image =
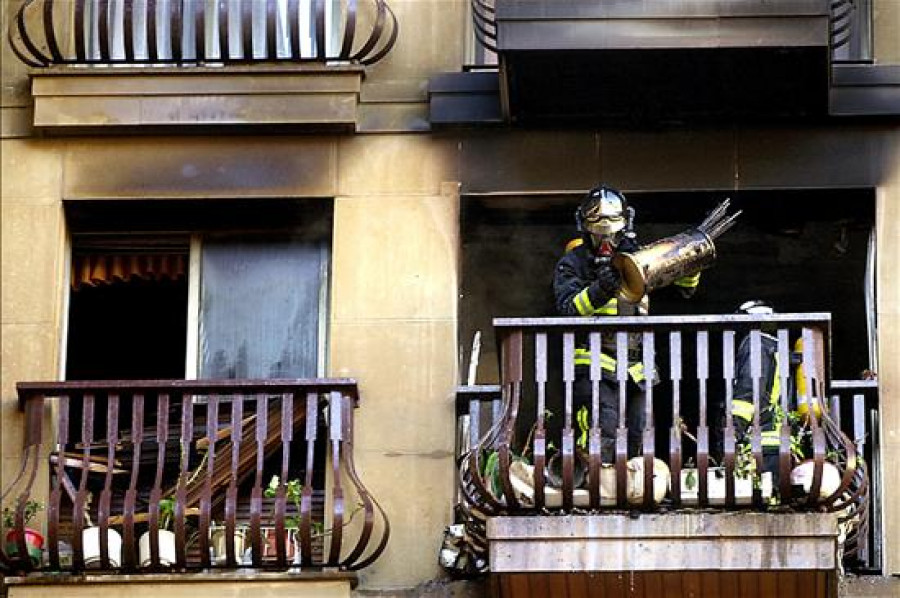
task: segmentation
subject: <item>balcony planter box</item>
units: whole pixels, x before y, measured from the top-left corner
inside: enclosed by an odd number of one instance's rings
[[[24,528],[26,549],[34,565],[38,567],[41,563],[44,541],[44,536],[32,528]],[[18,544],[20,536],[18,530],[9,530],[6,535],[6,552],[9,557],[18,557]]]
[[[176,561],[176,550],[175,535],[172,531],[160,529],[158,539],[159,565],[166,567],[174,565]],[[139,554],[141,567],[148,567],[152,566],[151,550],[150,543],[150,535],[153,531],[147,531],[139,538]]]
[[[514,461],[510,468],[510,480],[519,501],[529,505],[534,504],[533,467],[521,461]],[[644,491],[643,457],[634,457],[627,462],[626,494],[628,502],[635,505],[643,503]],[[616,472],[614,466],[606,464],[601,469],[600,484],[601,506],[614,506],[616,502]],[[658,503],[665,497],[670,485],[670,470],[664,462],[654,458],[654,502]],[[562,490],[545,485],[545,506],[549,508],[558,508],[562,506]],[[590,507],[590,493],[584,486],[573,490],[573,504],[577,507]]]
[[[725,505],[726,491],[726,470],[721,467],[712,467],[707,470],[708,503],[712,505]],[[691,468],[681,469],[680,475],[681,485],[681,502],[686,505],[697,505],[699,501],[699,473],[697,469]],[[753,480],[751,476],[744,478],[735,476],[735,503],[739,505],[751,504],[753,493]],[[772,472],[762,472],[761,477],[761,491],[764,500],[772,496]]]
[[[100,545],[100,527],[90,527],[82,530],[82,545],[84,564],[85,568],[100,568],[102,565]],[[121,557],[122,539],[119,533],[113,529],[107,529],[107,542],[109,566],[113,568],[118,568],[121,563]]]
[[[812,484],[814,472],[814,460],[806,460],[794,467],[791,472],[791,482],[792,486],[797,488],[805,494],[809,494]],[[834,494],[840,487],[842,479],[841,473],[837,466],[831,463],[826,461],[823,465],[822,479],[819,494],[820,498],[827,498]]]

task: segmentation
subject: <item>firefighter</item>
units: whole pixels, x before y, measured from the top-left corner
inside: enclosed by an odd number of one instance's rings
[[[763,470],[771,472],[776,488],[778,481],[778,453],[780,445],[781,427],[785,421],[785,416],[779,416],[782,390],[792,395],[791,388],[783,389],[778,354],[778,340],[767,327],[763,327],[760,336],[760,356],[761,380],[759,401],[760,405],[759,422],[762,436]],[[738,444],[749,448],[749,440],[755,413],[753,398],[753,380],[751,368],[751,342],[749,333],[740,342],[736,356],[735,377],[733,381],[732,419]],[[774,313],[773,308],[762,300],[746,301],[737,309],[737,313],[752,315],[769,315]],[[796,351],[791,358],[793,362]]]
[[[640,248],[632,226],[634,212],[621,192],[602,184],[590,190],[576,211],[575,218],[579,236],[567,245],[566,252],[556,265],[553,284],[557,313],[564,316],[604,317],[647,315],[649,298],[645,296],[637,303],[630,303],[616,297],[623,279],[610,262],[616,252],[632,253]],[[602,342],[600,396],[601,455],[603,462],[613,462],[615,453],[615,432],[618,425],[618,401],[616,375],[616,344],[612,335],[603,335]],[[644,421],[646,377],[643,366],[639,333],[629,336],[629,354],[626,413],[628,429],[628,457],[639,454]],[[582,432],[586,430],[587,414],[591,405],[590,352],[586,345],[579,344],[575,352],[575,380],[573,396],[574,405]],[[675,281],[675,286],[686,296],[692,295],[698,286],[700,276],[699,272]],[[659,376],[653,376],[655,383]]]

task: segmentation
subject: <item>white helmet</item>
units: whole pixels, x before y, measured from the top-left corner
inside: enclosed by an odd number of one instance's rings
[[[745,302],[739,306],[736,312],[751,315],[770,315],[774,313],[774,309],[767,303],[761,300],[751,300]]]

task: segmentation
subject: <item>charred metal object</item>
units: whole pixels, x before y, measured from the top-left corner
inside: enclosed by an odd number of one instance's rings
[[[667,286],[684,276],[694,273],[711,266],[716,258],[715,240],[733,226],[741,211],[728,215],[730,200],[726,199],[713,210],[697,227],[670,237],[663,238],[632,253],[619,253],[614,256],[612,263],[619,271],[622,277],[622,283],[619,293],[620,298],[629,302],[636,303],[646,294],[653,290]]]

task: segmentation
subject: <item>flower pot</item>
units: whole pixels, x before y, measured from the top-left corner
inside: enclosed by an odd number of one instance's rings
[[[227,550],[226,541],[228,537],[226,528],[223,526],[211,529],[210,534],[210,539],[211,559],[213,564],[220,565],[227,564]],[[242,563],[244,553],[246,545],[246,530],[237,527],[233,535],[234,549],[235,559],[238,565]]]
[[[158,540],[159,566],[170,566],[174,565],[176,561],[175,538],[175,533],[167,530],[158,530],[159,535]],[[139,538],[139,555],[141,567],[148,567],[152,565],[150,542],[150,537],[151,531],[147,531]]]
[[[84,561],[85,568],[102,568],[100,544],[100,527],[90,527],[82,530],[82,546]],[[119,533],[113,529],[107,529],[107,542],[109,566],[112,568],[118,568],[121,563],[121,555],[122,539]]]
[[[840,470],[833,464],[827,461],[823,463],[822,479],[820,487],[819,497],[824,499],[829,497],[835,493],[840,487],[842,480],[842,476]],[[802,488],[803,494],[809,494],[812,484],[814,473],[814,460],[806,460],[794,467],[791,472],[791,484],[795,487]]]
[[[710,467],[707,471],[707,485],[708,505],[724,505],[726,500],[726,470],[721,467]],[[686,505],[697,505],[699,501],[699,471],[694,468],[684,468],[680,472],[681,502]],[[753,493],[753,480],[751,475],[743,478],[735,476],[735,504],[740,505],[751,504]],[[760,487],[763,499],[768,499],[772,494],[772,472],[763,472],[760,477]]]
[[[563,484],[563,461],[561,453],[556,453],[547,463],[545,470],[545,476],[550,487],[557,488],[562,488]],[[587,478],[588,468],[588,460],[580,451],[576,451],[574,455],[573,478],[573,488],[581,488],[585,483]]]
[[[25,536],[26,550],[31,559],[32,563],[36,566],[41,565],[44,540],[43,536],[35,530],[30,528],[25,528],[24,532]],[[18,530],[8,530],[6,537],[6,552],[9,557],[18,557],[18,544],[20,536]]]
[[[644,457],[638,456],[630,459],[627,463],[626,495],[628,503],[633,505],[642,504],[644,500]],[[659,503],[665,496],[670,486],[671,476],[668,466],[659,459],[653,459],[653,466],[652,489],[654,503]]]
[[[298,541],[299,543],[298,530],[290,528],[285,529],[285,547],[286,559],[289,561],[299,558]],[[269,528],[265,530],[265,542],[263,545],[263,557],[277,558],[277,537],[274,528]]]

